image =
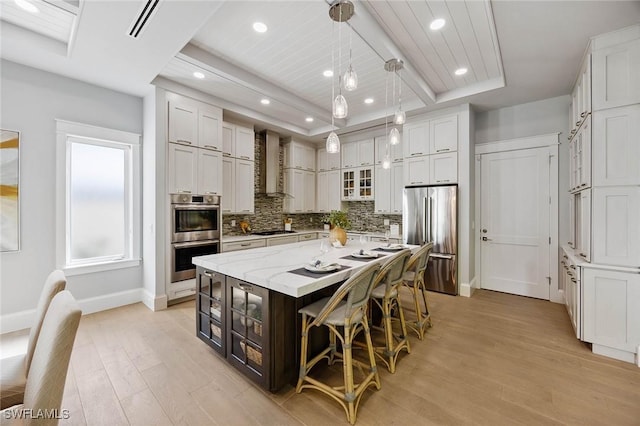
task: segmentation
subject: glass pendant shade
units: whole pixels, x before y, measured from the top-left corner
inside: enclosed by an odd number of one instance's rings
[[[398,129],[394,127],[395,128],[392,128],[389,134],[389,141],[390,145],[396,145],[400,143],[400,135]]]
[[[394,116],[394,124],[400,125],[404,124],[406,120],[406,116],[404,111],[400,109],[397,110]]]
[[[340,151],[340,142],[339,138],[336,133],[332,131],[329,135],[326,141],[326,149],[327,153],[339,153]]]
[[[391,163],[390,159],[388,154],[384,156],[382,164],[382,168],[385,169],[390,169]]]
[[[346,99],[340,93],[335,99],[333,103],[333,117],[338,118],[338,119],[347,117],[348,111],[348,107]]]
[[[358,80],[357,74],[350,64],[343,77],[343,85],[345,90],[350,91],[357,90]]]

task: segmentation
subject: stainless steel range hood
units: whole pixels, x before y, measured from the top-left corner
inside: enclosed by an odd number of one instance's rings
[[[266,130],[264,133],[264,145],[263,154],[259,162],[260,182],[259,193],[271,196],[286,196],[278,187],[280,176],[280,146],[279,135],[274,132]]]

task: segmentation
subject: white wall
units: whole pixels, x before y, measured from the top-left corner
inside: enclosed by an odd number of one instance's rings
[[[484,112],[476,113],[476,122],[475,143],[483,143],[560,132],[559,163],[559,244],[566,244],[569,236],[569,208],[568,201],[569,173],[568,142],[567,138],[569,130],[569,112],[571,101],[570,95],[566,95]]]
[[[5,331],[24,320],[29,320],[29,311],[35,308],[45,279],[49,272],[58,267],[55,262],[55,185],[56,119],[60,119],[142,134],[142,99],[6,61],[1,61],[1,94],[0,127],[20,131],[20,215],[21,251],[12,253],[0,253],[0,312],[2,320],[0,331]],[[142,266],[119,270],[68,277],[67,289],[89,309],[94,309],[114,303],[130,303],[140,298],[142,283]]]

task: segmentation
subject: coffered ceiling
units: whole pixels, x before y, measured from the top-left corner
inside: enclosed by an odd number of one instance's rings
[[[589,37],[640,22],[640,1],[404,0],[354,0],[355,13],[348,23],[336,24],[329,18],[329,2],[321,0],[249,1],[131,0],[111,1],[91,0],[29,0],[42,10],[36,17],[23,14],[13,0],[0,0],[0,54],[2,58],[139,96],[151,93],[152,83],[170,85],[177,83],[207,94],[224,108],[226,116],[243,119],[280,132],[320,142],[331,129],[332,84],[338,79],[323,77],[325,69],[346,70],[351,45],[353,62],[360,84],[354,92],[343,92],[349,104],[348,118],[334,121],[339,134],[380,124],[397,106],[399,79],[395,80],[397,97],[393,97],[393,76],[384,70],[384,61],[397,57],[406,64],[401,73],[403,109],[410,115],[467,102],[482,111],[569,93]],[[138,37],[129,36],[130,29],[144,9],[153,10]],[[436,32],[428,27],[435,17],[445,19],[446,25]],[[264,22],[269,29],[262,34],[252,30],[253,22]],[[467,67],[467,74],[456,76],[454,70]],[[202,72],[204,79],[194,78],[193,71]],[[374,103],[364,104],[366,98],[372,98]],[[267,99],[271,102],[264,106],[260,100]]]

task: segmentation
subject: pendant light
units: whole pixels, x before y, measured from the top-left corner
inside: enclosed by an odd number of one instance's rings
[[[390,73],[393,73],[393,98],[395,98],[395,76],[397,72],[403,68],[403,60],[393,58],[385,62],[385,70]],[[387,135],[388,139],[388,144],[392,145],[396,145],[400,143],[400,137],[399,130],[394,126],[391,130]],[[394,124],[400,124],[404,123],[404,113],[400,108],[399,112],[401,112],[402,118],[402,123],[396,123],[397,112],[394,116]],[[385,116],[385,130],[386,128],[386,121],[387,121]],[[386,88],[385,95],[386,95],[387,90]]]
[[[348,104],[341,92],[342,88],[341,79],[341,28],[339,25],[338,34],[338,73],[334,72],[334,76],[337,76],[339,94],[334,98],[332,92],[332,116],[339,119],[348,117]],[[338,23],[347,22],[353,15],[354,11],[354,7],[352,2],[348,0],[336,0],[331,4],[329,11],[329,15],[333,21]],[[355,83],[357,87],[357,77],[351,65],[345,74],[344,81],[349,80],[349,87],[353,87],[351,76],[351,72],[353,73],[352,77],[355,77]],[[345,90],[349,90],[346,84],[345,85]],[[332,50],[332,59],[333,57],[333,49]]]
[[[402,82],[401,73],[402,67],[400,67],[398,75],[399,85],[399,105],[398,109],[395,113],[394,118],[394,123],[398,125],[402,125],[406,122],[406,117],[405,113],[402,109],[401,91],[402,87]]]
[[[349,64],[348,68],[343,77],[343,84],[346,91],[352,91],[357,89],[358,83],[358,78],[352,64],[352,38],[353,28],[351,31],[349,38]]]

